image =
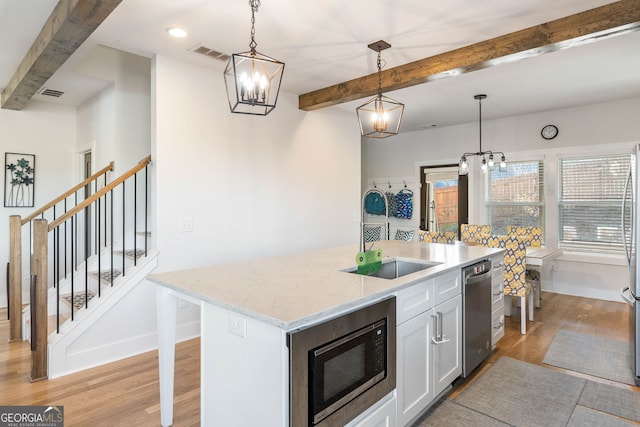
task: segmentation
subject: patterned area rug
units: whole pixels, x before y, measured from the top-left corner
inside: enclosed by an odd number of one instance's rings
[[[631,343],[608,338],[600,337],[562,329],[557,332],[551,345],[544,358],[543,363],[627,384],[635,385],[631,362]]]
[[[623,388],[598,383],[540,366],[501,356],[496,363],[474,381],[455,399],[444,399],[435,405],[415,423],[413,427],[444,426],[556,426],[631,426],[640,421],[640,394]]]

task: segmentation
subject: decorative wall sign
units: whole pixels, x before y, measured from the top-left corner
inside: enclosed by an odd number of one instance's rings
[[[5,153],[5,171],[4,204],[5,207],[34,207],[35,161],[35,155],[31,154]]]

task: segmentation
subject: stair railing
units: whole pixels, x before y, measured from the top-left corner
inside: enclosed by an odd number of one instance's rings
[[[45,219],[34,219],[34,234],[33,263],[35,274],[35,290],[31,293],[36,296],[31,308],[33,323],[32,327],[37,337],[35,346],[32,341],[31,379],[47,378],[47,338],[49,270],[46,263],[50,260],[59,267],[53,269],[53,285],[56,289],[56,329],[59,333],[60,321],[60,283],[64,278],[61,272],[61,267],[68,264],[71,271],[69,275],[71,292],[71,321],[75,317],[75,273],[79,265],[83,264],[84,274],[84,297],[77,296],[84,306],[88,308],[88,268],[89,262],[88,251],[84,251],[84,259],[82,263],[76,258],[76,246],[83,240],[86,248],[90,232],[89,227],[76,227],[82,221],[86,226],[88,216],[93,211],[96,217],[94,233],[96,246],[95,260],[98,266],[98,278],[97,297],[100,296],[103,278],[102,261],[102,252],[105,247],[110,247],[110,268],[106,273],[107,282],[112,286],[115,278],[114,271],[114,239],[116,226],[114,220],[121,220],[123,261],[121,274],[125,276],[124,253],[126,246],[126,231],[131,231],[134,244],[134,265],[138,257],[137,238],[138,231],[137,204],[138,173],[144,172],[144,257],[148,253],[148,167],[152,158],[148,156],[139,162],[136,166],[73,207],[50,223]],[[133,194],[128,201],[125,190],[127,181],[133,180]],[[116,202],[122,204],[122,216],[116,218],[114,211]],[[113,192],[117,189],[121,190],[121,200],[115,197]],[[66,242],[68,238],[71,245],[62,247],[62,241]],[[131,216],[127,217],[127,207],[134,212]],[[53,254],[50,258],[49,248]],[[127,219],[131,222],[127,226]]]
[[[57,217],[57,210],[62,209],[64,214],[67,210],[67,204],[71,203],[74,205],[78,205],[78,192],[93,184],[97,189],[97,180],[103,176],[106,184],[107,173],[114,170],[114,161],[100,170],[24,218],[16,214],[9,217],[9,251],[7,295],[8,305],[8,315],[10,323],[10,336],[9,341],[17,341],[22,340],[23,336],[21,315],[22,311],[22,279],[23,269],[22,232],[24,225],[29,225],[29,248],[28,255],[32,253],[33,220],[39,217],[42,218],[49,217],[54,221]],[[34,265],[29,262],[29,277],[33,274]]]

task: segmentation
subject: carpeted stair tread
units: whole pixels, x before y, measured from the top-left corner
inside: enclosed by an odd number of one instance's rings
[[[92,291],[80,291],[73,294],[65,294],[59,296],[65,302],[71,306],[73,306],[75,310],[78,310],[85,307],[87,303],[93,299],[97,295]]]
[[[112,270],[108,269],[110,270],[102,270],[98,273],[97,271],[93,271],[89,273],[89,274],[93,276],[93,277],[100,278],[102,282],[111,283],[112,271]],[[115,279],[122,275],[121,271],[117,269],[113,269],[113,279]]]

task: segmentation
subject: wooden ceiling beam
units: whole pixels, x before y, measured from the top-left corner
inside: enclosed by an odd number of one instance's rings
[[[576,46],[570,40],[593,35],[593,39],[599,39],[640,29],[640,0],[623,0],[525,29],[399,66],[381,71],[381,84],[383,93],[425,83],[439,78],[466,73],[556,50]],[[300,95],[299,100],[299,109],[309,111],[375,95],[378,88],[378,72],[366,76]]]
[[[16,70],[0,97],[1,109],[21,110],[31,98],[109,15],[123,0],[60,0],[54,9],[29,50]]]

